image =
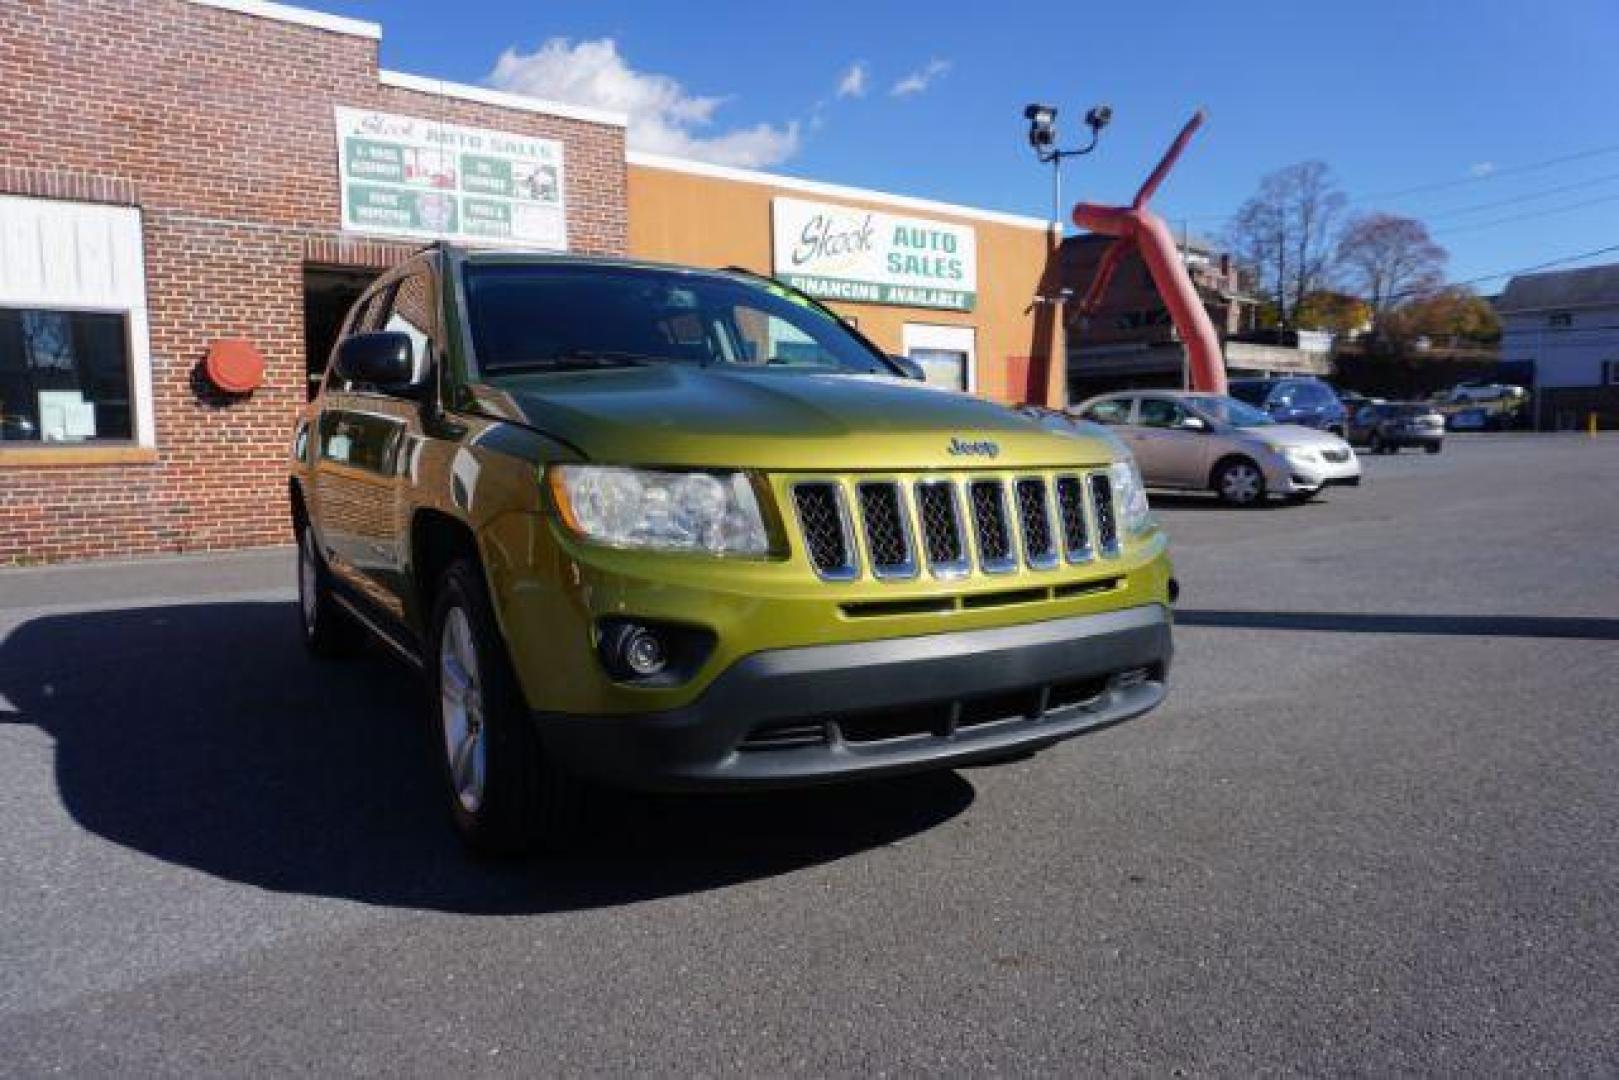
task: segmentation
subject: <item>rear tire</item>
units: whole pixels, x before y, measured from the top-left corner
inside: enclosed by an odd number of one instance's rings
[[[1253,461],[1247,458],[1239,457],[1225,460],[1216,468],[1213,479],[1213,489],[1227,505],[1242,507],[1253,507],[1263,503],[1266,491],[1266,485],[1263,473]]]
[[[432,737],[453,825],[465,844],[482,855],[505,856],[566,846],[576,835],[582,795],[579,783],[545,755],[492,611],[481,572],[469,559],[459,559],[442,574],[436,591],[430,648],[426,658]]]
[[[1433,443],[1429,443],[1424,447],[1427,454],[1439,454],[1442,450],[1442,443],[1435,442]]]
[[[299,607],[300,623],[304,645],[311,654],[324,659],[335,659],[351,655],[359,639],[359,627],[335,599],[330,572],[317,550],[312,527],[305,522],[297,530]]]

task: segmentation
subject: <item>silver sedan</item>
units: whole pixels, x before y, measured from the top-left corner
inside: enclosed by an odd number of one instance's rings
[[[1110,427],[1132,451],[1149,487],[1213,491],[1230,505],[1257,505],[1270,494],[1304,502],[1330,484],[1359,485],[1362,467],[1347,442],[1333,434],[1304,427],[1275,423],[1267,414],[1234,399],[1207,393],[1141,390],[1102,395],[1072,408],[1080,418]]]

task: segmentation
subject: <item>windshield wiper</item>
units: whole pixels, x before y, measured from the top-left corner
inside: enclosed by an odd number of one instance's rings
[[[629,352],[605,351],[576,349],[550,357],[511,361],[490,365],[486,370],[486,374],[494,376],[505,374],[556,371],[569,371],[648,366],[657,363],[675,362],[669,358]]]

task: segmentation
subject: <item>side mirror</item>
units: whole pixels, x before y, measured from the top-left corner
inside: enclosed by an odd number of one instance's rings
[[[414,341],[404,333],[381,331],[353,335],[339,343],[333,362],[334,375],[346,381],[366,385],[385,392],[398,392],[410,388],[415,380]]]
[[[1197,431],[1204,431],[1208,430],[1208,424],[1201,418],[1196,416],[1188,415],[1183,417],[1179,426],[1182,430]]]
[[[907,356],[896,354],[890,354],[888,358],[894,365],[900,369],[900,373],[906,378],[918,381],[926,381],[926,372],[918,362]]]

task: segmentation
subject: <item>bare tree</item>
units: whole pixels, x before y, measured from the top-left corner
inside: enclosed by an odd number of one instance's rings
[[[1301,299],[1326,286],[1346,201],[1325,162],[1311,161],[1289,166],[1263,176],[1257,193],[1241,206],[1228,229],[1228,243],[1238,258],[1255,268],[1264,291],[1270,294],[1284,327],[1293,326]]]
[[[1370,303],[1375,323],[1380,321],[1398,301],[1436,289],[1442,281],[1448,252],[1432,240],[1425,225],[1418,220],[1393,214],[1377,212],[1356,217],[1344,231],[1337,248],[1338,264],[1346,283]]]

